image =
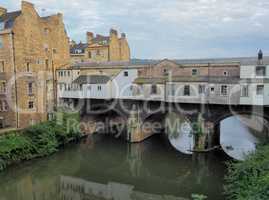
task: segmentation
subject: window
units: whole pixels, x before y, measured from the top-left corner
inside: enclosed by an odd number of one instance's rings
[[[99,56],[100,56],[100,50],[97,50],[96,55]]]
[[[198,75],[198,70],[196,69],[192,69],[192,76],[194,76]]]
[[[5,22],[0,22],[0,31],[4,30],[5,28]]]
[[[81,92],[83,88],[83,85],[81,84],[79,86]]]
[[[48,45],[46,44],[44,44],[44,49],[47,54],[48,51]]]
[[[81,54],[82,52],[82,50],[80,49],[76,49],[75,52],[77,54]]]
[[[48,36],[49,30],[48,28],[44,28],[44,33],[46,36],[47,34]]]
[[[29,72],[30,72],[30,64],[31,63],[27,62],[26,67],[26,71]]]
[[[184,88],[184,96],[190,96],[190,86],[189,85],[185,85]]]
[[[157,85],[152,85],[151,88],[151,94],[157,94]]]
[[[102,90],[102,86],[98,86],[98,91],[101,91]]]
[[[64,76],[66,76],[66,71],[63,72]]]
[[[8,105],[6,101],[4,100],[0,100],[0,111],[8,111]]]
[[[29,101],[28,104],[28,109],[33,109],[34,107],[34,102],[33,101]]]
[[[4,61],[0,61],[0,72],[2,72],[2,74],[5,70],[5,62]]]
[[[68,73],[68,77],[70,77],[71,73],[70,75],[70,71],[66,72]]]
[[[31,82],[32,83],[28,83],[28,94],[31,95],[33,94],[33,83]]]
[[[87,90],[91,90],[91,86],[89,86],[88,85]]]
[[[210,92],[213,94],[215,91],[215,89],[213,85],[210,89]]]
[[[46,70],[50,69],[49,68],[49,60],[47,59],[45,60]]]
[[[4,94],[5,92],[6,94],[6,81],[2,81],[0,87],[0,93]]]
[[[125,71],[124,74],[125,77],[128,77],[128,71]]]
[[[224,76],[228,76],[230,74],[226,71],[224,71],[223,74]]]
[[[256,94],[259,95],[264,95],[264,85],[257,85]]]
[[[266,74],[266,67],[264,66],[257,66],[256,69],[256,76],[265,76]]]
[[[205,94],[205,85],[199,85],[199,89],[197,90],[199,90],[199,94]]]
[[[54,47],[53,49],[53,54],[56,54],[57,52],[57,51]]]
[[[3,43],[3,39],[1,35],[0,38],[0,48],[3,48],[4,47]]]
[[[247,93],[249,93],[248,86],[246,85],[242,86],[241,87],[241,97],[248,97],[249,94]]]
[[[165,67],[165,69],[163,69],[163,75],[166,76],[168,75],[168,71]]]
[[[226,85],[222,85],[221,88],[221,95],[223,96],[227,96],[228,94],[228,86]]]
[[[88,57],[91,58],[92,58],[92,56],[91,52],[88,52]]]

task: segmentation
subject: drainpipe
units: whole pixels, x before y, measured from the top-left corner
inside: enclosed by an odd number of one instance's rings
[[[19,120],[18,105],[18,101],[17,86],[17,74],[16,65],[15,52],[14,37],[14,33],[12,30],[11,34],[12,48],[13,65],[13,69],[15,80],[14,85],[15,83],[15,103],[16,119],[16,128],[19,128]]]

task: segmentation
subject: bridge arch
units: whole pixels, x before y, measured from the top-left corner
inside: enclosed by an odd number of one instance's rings
[[[226,154],[235,159],[240,160],[244,160],[248,154],[256,150],[257,144],[265,142],[268,138],[269,123],[268,116],[260,113],[261,112],[241,111],[243,112],[231,113],[227,113],[220,116],[214,123],[214,135],[213,140],[215,144],[220,145],[222,149]]]

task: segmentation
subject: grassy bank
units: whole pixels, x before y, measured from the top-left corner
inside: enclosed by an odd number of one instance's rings
[[[251,154],[246,161],[242,162],[233,163],[229,164],[228,170],[228,174],[226,178],[227,183],[225,187],[225,191],[227,195],[229,200],[269,200],[269,145],[258,148],[260,149],[252,155]]]
[[[0,171],[12,164],[18,163],[22,161],[29,160],[34,158],[47,156],[58,151],[61,146],[71,141],[72,140],[80,138],[81,134],[78,128],[77,124],[79,121],[79,115],[77,114],[58,113],[55,120],[46,122],[33,126],[21,131],[14,131],[0,137]]]

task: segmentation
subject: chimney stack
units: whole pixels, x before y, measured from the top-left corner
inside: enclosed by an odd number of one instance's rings
[[[125,39],[126,38],[126,34],[124,33],[122,33],[121,36],[122,39]]]
[[[0,7],[0,17],[6,14],[7,13],[7,9],[3,7]]]
[[[110,29],[110,37],[114,36],[118,37],[118,33],[117,30],[113,29]]]
[[[263,54],[262,50],[259,50],[258,57],[258,64],[261,65],[263,64]]]
[[[95,35],[91,32],[87,32],[87,41],[88,45],[92,43],[94,36]]]

